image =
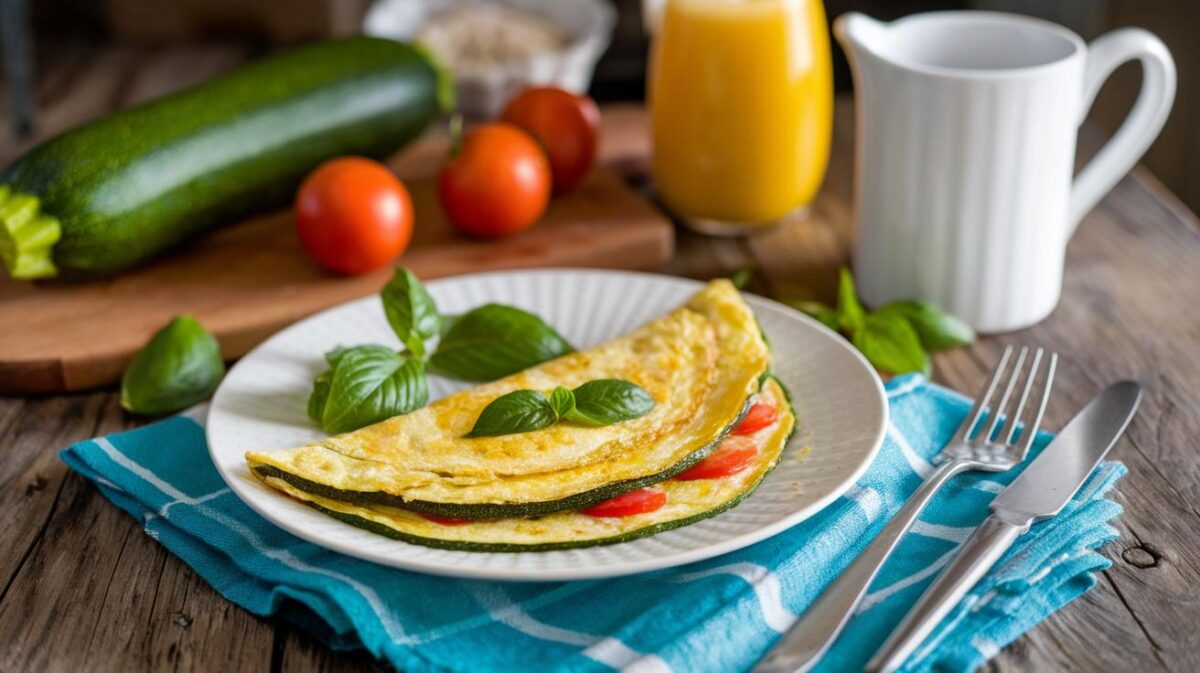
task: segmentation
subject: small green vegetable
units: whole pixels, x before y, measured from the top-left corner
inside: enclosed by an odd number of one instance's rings
[[[522,433],[547,428],[563,420],[567,420],[589,426],[603,426],[644,416],[656,405],[653,399],[644,389],[628,381],[617,379],[602,379],[585,383],[573,390],[558,385],[549,395],[537,390],[519,390],[498,397],[484,408],[471,431],[466,434],[468,438]]]
[[[536,315],[511,306],[495,304],[487,304],[458,317],[445,333],[430,359],[430,364],[439,372],[457,378],[470,381],[489,381],[501,378],[562,355],[572,352],[573,348],[563,337]]]
[[[970,344],[977,338],[971,327],[957,318],[941,311],[935,304],[927,301],[896,301],[885,305],[877,312],[881,314],[895,314],[904,317],[915,329],[923,346],[927,351],[935,352]]]
[[[125,409],[141,415],[156,416],[180,411],[207,398],[214,392],[226,372],[217,341],[191,315],[178,316],[157,332],[134,358],[124,374],[121,389],[121,404]]]
[[[433,300],[415,275],[408,268],[397,268],[392,278],[381,291],[381,299],[388,322],[398,337],[411,353],[418,358],[424,358],[426,351],[425,342],[440,333],[442,322]]]
[[[309,414],[315,419],[318,415],[322,429],[332,434],[347,432],[424,406],[428,400],[428,390],[424,364],[419,360],[395,353],[383,346],[367,345],[343,350],[334,359],[331,369],[317,377],[309,404]],[[327,383],[321,379],[327,375]]]

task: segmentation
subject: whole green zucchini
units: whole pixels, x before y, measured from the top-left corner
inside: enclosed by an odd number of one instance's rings
[[[76,128],[35,147],[0,174],[0,257],[12,278],[30,279],[60,275],[105,275],[128,268],[215,225],[288,203],[305,174],[324,160],[341,155],[385,156],[400,148],[449,107],[452,87],[445,74],[425,52],[406,44],[374,38],[358,37],[312,44],[256,62],[227,75]]]

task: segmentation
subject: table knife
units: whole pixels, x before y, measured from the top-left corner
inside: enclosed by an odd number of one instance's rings
[[[1141,399],[1141,387],[1136,382],[1124,381],[1112,385],[1089,402],[1063,429],[1044,450],[990,505],[992,513],[962,546],[955,558],[928,589],[868,664],[866,670],[875,673],[889,673],[898,669],[977,582],[1034,522],[1053,517],[1064,508],[1127,427]]]

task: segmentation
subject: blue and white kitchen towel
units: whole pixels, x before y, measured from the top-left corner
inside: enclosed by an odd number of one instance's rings
[[[954,431],[968,408],[967,400],[918,376],[905,376],[888,383],[891,419],[882,452],[857,486],[818,515],[776,537],[737,552],[684,567],[611,580],[525,584],[447,579],[392,569],[324,550],[278,529],[250,510],[226,487],[209,459],[202,425],[188,416],[175,417],[132,431],[81,442],[63,451],[63,459],[143,524],[145,530],[233,602],[260,616],[283,612],[338,648],[363,647],[403,671],[636,671],[723,672],[747,670],[877,532],[931,469],[929,460]],[[939,629],[935,638],[906,664],[909,671],[970,670],[1096,583],[1095,573],[1111,565],[1096,549],[1117,536],[1108,523],[1121,509],[1104,496],[1126,470],[1119,462],[1103,464],[1061,516],[1032,528]],[[858,671],[987,510],[987,504],[1013,475],[959,475],[933,503],[873,585],[859,613],[821,665],[820,671]]]

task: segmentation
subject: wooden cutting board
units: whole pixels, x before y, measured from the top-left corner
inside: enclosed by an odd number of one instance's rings
[[[99,281],[26,283],[0,279],[0,393],[9,394],[81,390],[117,382],[130,358],[157,329],[177,314],[190,313],[216,335],[227,358],[236,358],[279,329],[325,307],[377,292],[391,275],[390,268],[359,277],[337,277],[316,266],[300,247],[290,212],[281,212],[235,224],[200,239],[182,251],[116,277]],[[397,263],[410,267],[423,279],[497,269],[554,266],[573,266],[652,269],[668,262],[673,250],[673,227],[661,213],[627,186],[611,168],[599,167],[574,191],[554,200],[542,221],[522,235],[498,241],[478,241],[458,235],[445,220],[437,203],[433,173],[446,144],[435,137],[418,144],[392,162],[412,193],[416,217],[414,241]]]

